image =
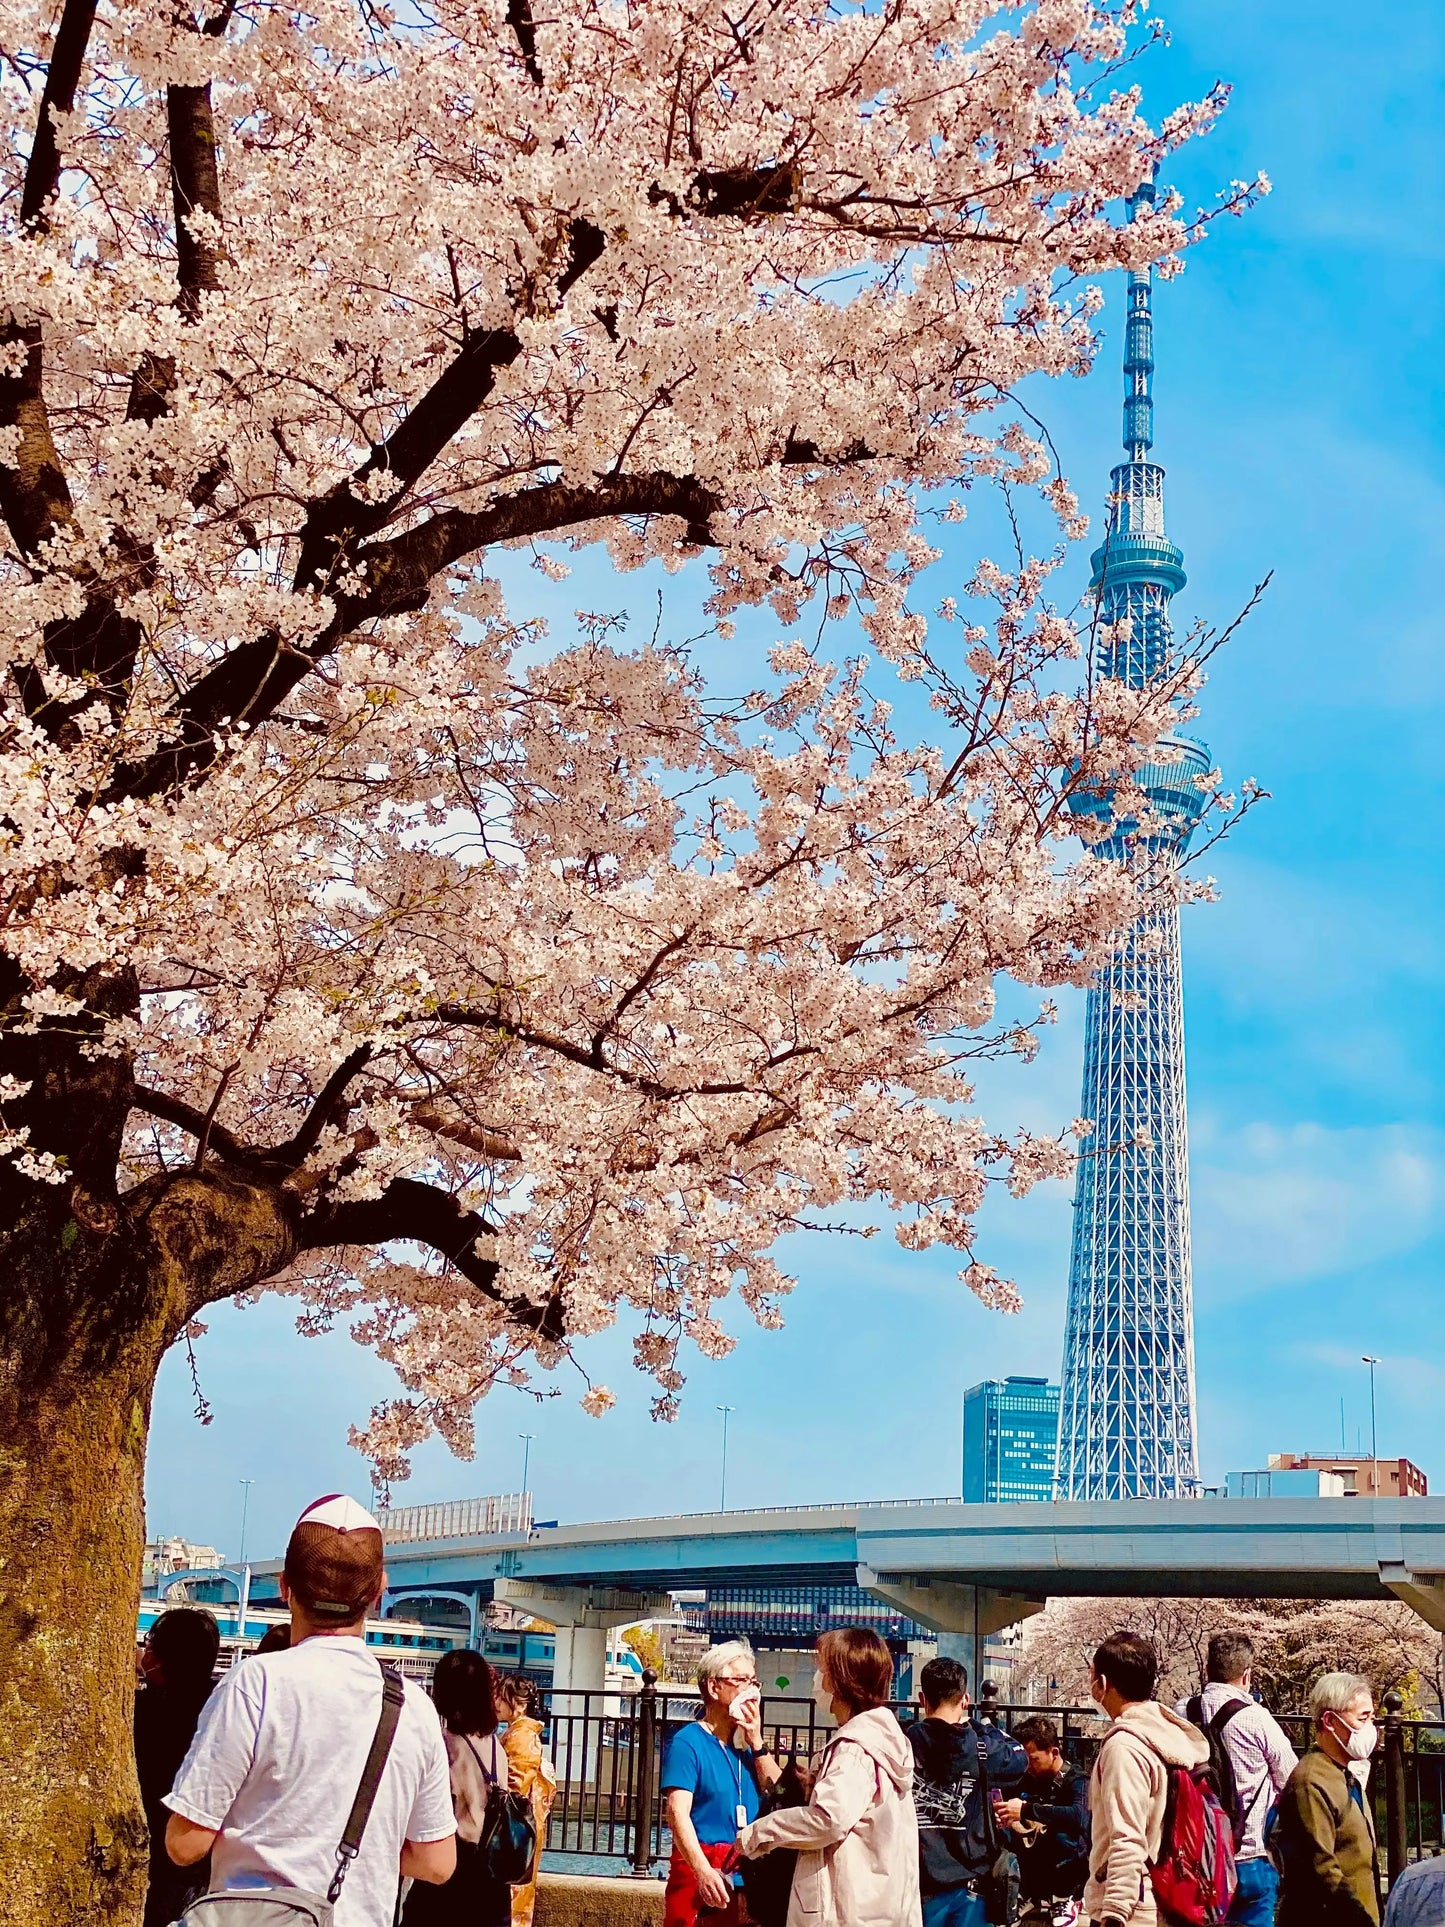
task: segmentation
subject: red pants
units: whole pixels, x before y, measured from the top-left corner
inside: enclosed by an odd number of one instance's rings
[[[748,1918],[741,1889],[735,1887],[729,1905],[721,1910],[700,1906],[697,1875],[680,1853],[673,1851],[665,1893],[664,1927],[748,1927]],[[715,1844],[699,1843],[703,1854],[711,1866],[720,1867],[731,1851],[732,1842]]]

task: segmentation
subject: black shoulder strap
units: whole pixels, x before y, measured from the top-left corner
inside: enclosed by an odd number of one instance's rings
[[[1245,1710],[1253,1702],[1241,1697],[1237,1697],[1221,1705],[1208,1723],[1207,1731],[1216,1737],[1222,1738],[1225,1729],[1237,1714]]]
[[[1202,1716],[1203,1712],[1202,1695],[1196,1694],[1188,1699],[1185,1709],[1185,1717],[1193,1724],[1201,1727],[1204,1723]]]
[[[333,1906],[340,1894],[350,1864],[357,1854],[379,1789],[398,1725],[404,1698],[404,1686],[401,1676],[394,1666],[380,1662],[382,1678],[382,1705],[377,1725],[342,1837],[337,1849],[337,1865],[326,1896]]]
[[[489,1787],[500,1784],[500,1767],[496,1755],[499,1742],[494,1731],[492,1736],[493,1768],[489,1770],[482,1759],[470,1736],[462,1736],[484,1780]]]

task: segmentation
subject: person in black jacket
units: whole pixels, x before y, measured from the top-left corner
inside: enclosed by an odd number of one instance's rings
[[[193,1894],[205,1890],[209,1861],[182,1869],[170,1861],[164,1846],[169,1813],[163,1802],[190,1747],[202,1709],[210,1693],[219,1653],[219,1629],[214,1615],[202,1608],[188,1606],[168,1609],[156,1618],[137,1657],[140,1682],[135,1701],[133,1730],[137,1771],[150,1839],[150,1872],[143,1927],[169,1927]]]
[[[1073,1920],[1088,1875],[1090,1838],[1086,1775],[1063,1758],[1057,1729],[1049,1718],[1039,1715],[1024,1720],[1014,1732],[1028,1759],[1028,1771],[1015,1797],[1002,1802],[999,1818],[1015,1833],[1020,1871],[1021,1921],[1059,1922]]]
[[[907,1729],[915,1758],[914,1801],[918,1819],[923,1927],[986,1927],[985,1894],[994,1865],[1008,1841],[991,1815],[992,1796],[1011,1792],[1020,1782],[1028,1764],[1022,1748],[997,1727],[970,1718],[966,1671],[956,1659],[940,1658],[930,1661],[919,1676],[923,1717]]]

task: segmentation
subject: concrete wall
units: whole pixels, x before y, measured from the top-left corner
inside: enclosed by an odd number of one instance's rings
[[[539,1879],[534,1927],[659,1927],[664,1917],[664,1882],[660,1879],[542,1873]]]

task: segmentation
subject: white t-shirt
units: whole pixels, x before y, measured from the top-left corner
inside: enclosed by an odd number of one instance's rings
[[[335,1871],[336,1855],[379,1717],[382,1693],[381,1670],[360,1636],[315,1636],[284,1652],[250,1657],[238,1663],[211,1695],[166,1805],[197,1825],[220,1832],[212,1853],[212,1890],[288,1885],[324,1895]],[[455,1832],[447,1756],[438,1716],[426,1693],[408,1682],[398,1727],[359,1853],[350,1868],[335,1914],[336,1927],[393,1927],[403,1843],[437,1841]]]

